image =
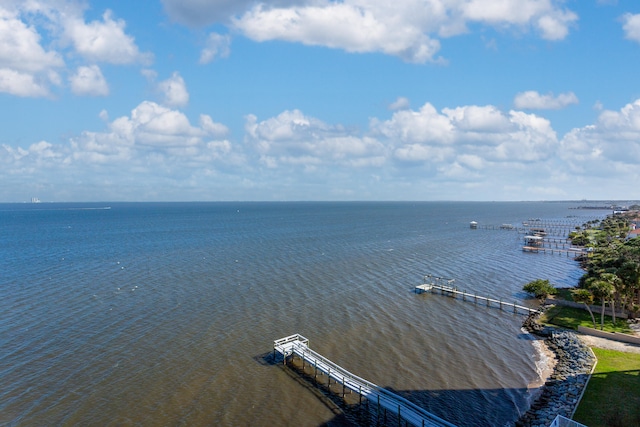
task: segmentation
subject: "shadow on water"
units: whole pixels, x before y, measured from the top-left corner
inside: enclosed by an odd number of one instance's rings
[[[343,397],[341,393],[335,393],[325,386],[321,385],[317,380],[300,366],[289,363],[285,365],[281,355],[277,355],[271,351],[254,356],[253,359],[259,364],[263,366],[276,366],[283,370],[286,374],[305,390],[311,393],[333,413],[334,417],[330,422],[322,424],[323,426],[342,427],[361,425],[358,420],[353,418],[352,414],[354,408]]]
[[[311,393],[334,414],[333,418],[320,426],[359,426],[363,427],[380,426],[403,426],[408,425],[405,420],[400,420],[395,412],[380,407],[359,394],[346,388],[321,373],[315,371],[308,363],[304,368],[300,361],[288,359],[285,365],[281,355],[276,356],[271,352],[255,357],[259,363],[278,367],[307,391]],[[482,408],[497,406],[506,402],[515,402],[514,396],[520,396],[532,391],[521,388],[433,390],[397,390],[390,387],[383,388],[415,404],[439,418],[459,427],[484,426],[512,426],[519,420],[498,419],[495,414],[484,412]],[[534,391],[532,398],[538,398],[530,404],[533,411],[543,408],[562,398],[549,388],[543,387]],[[562,389],[562,382],[571,383],[576,378],[569,378],[565,381],[555,381],[555,390]],[[530,425],[523,419],[524,425]],[[478,402],[477,407],[471,402]]]
[[[299,385],[319,399],[334,414],[333,418],[320,426],[340,427],[345,426],[408,426],[404,420],[399,420],[397,414],[382,408],[351,390],[332,380],[328,381],[327,376],[320,373],[315,373],[310,364],[303,367],[300,361],[288,359],[285,365],[281,355],[274,356],[273,351],[253,357],[257,362],[264,365],[277,366]],[[513,425],[516,420],[506,421],[496,419],[492,413],[484,413],[484,419],[477,419],[471,415],[477,414],[481,406],[486,406],[487,401],[505,402],[514,401],[514,396],[525,394],[528,390],[511,388],[499,389],[438,390],[397,390],[390,387],[383,388],[408,400],[440,418],[459,427],[480,426]],[[477,408],[469,407],[469,402],[480,402]]]

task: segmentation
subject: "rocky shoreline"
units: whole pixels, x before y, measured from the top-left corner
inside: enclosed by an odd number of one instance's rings
[[[537,321],[539,313],[528,316],[523,325],[528,332],[543,338],[547,347],[555,354],[556,362],[553,372],[544,385],[541,393],[526,413],[522,415],[515,425],[519,427],[536,427],[541,426],[548,427],[558,415],[571,418],[589,378],[596,360],[591,350],[573,332],[554,328],[541,326]]]

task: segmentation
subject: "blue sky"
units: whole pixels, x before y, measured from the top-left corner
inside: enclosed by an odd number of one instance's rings
[[[309,0],[151,0],[128,2],[50,0],[0,0],[0,106],[3,118],[0,134],[0,202],[21,202],[37,197],[44,201],[341,200],[495,200],[640,199],[640,3],[635,0]]]

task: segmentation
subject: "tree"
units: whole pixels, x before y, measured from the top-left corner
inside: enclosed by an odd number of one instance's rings
[[[594,315],[590,307],[594,300],[594,295],[587,289],[579,289],[571,291],[574,301],[584,304],[591,316],[594,327],[594,330],[596,327],[596,323]]]
[[[599,279],[590,280],[589,289],[594,295],[596,297],[600,299],[602,307],[601,312],[601,330],[603,329],[604,321],[605,304],[615,292],[615,289],[612,284],[607,281]]]
[[[544,279],[537,279],[528,283],[523,286],[523,290],[533,295],[537,298],[542,302],[549,296],[547,295],[553,295],[557,293],[557,289],[550,284],[549,280]]]
[[[638,289],[640,282],[640,263],[630,258],[623,258],[622,265],[617,269],[616,274],[621,280],[621,285],[618,290],[622,297],[622,304],[624,308],[631,310],[634,293]]]
[[[612,317],[614,326],[616,322],[615,305],[615,297],[617,292],[622,286],[622,281],[616,274],[610,273],[601,273],[601,279],[606,282],[610,285],[609,294],[609,300],[611,301],[612,313]]]

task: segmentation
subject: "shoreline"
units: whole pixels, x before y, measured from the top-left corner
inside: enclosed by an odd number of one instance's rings
[[[549,426],[558,415],[571,418],[577,406],[595,365],[596,359],[592,351],[576,333],[549,327],[544,327],[536,322],[540,314],[536,313],[528,316],[522,327],[533,335],[541,338],[537,347],[542,360],[548,356],[550,363],[541,370],[541,377],[550,372],[537,392],[536,397],[526,412],[516,421],[515,426],[519,427],[544,426]]]
[[[536,362],[536,370],[538,374],[538,378],[534,381],[530,383],[528,387],[530,390],[535,389],[541,389],[545,383],[551,376],[557,363],[556,355],[549,347],[545,341],[545,340],[532,334],[532,343],[537,353],[538,359]]]

